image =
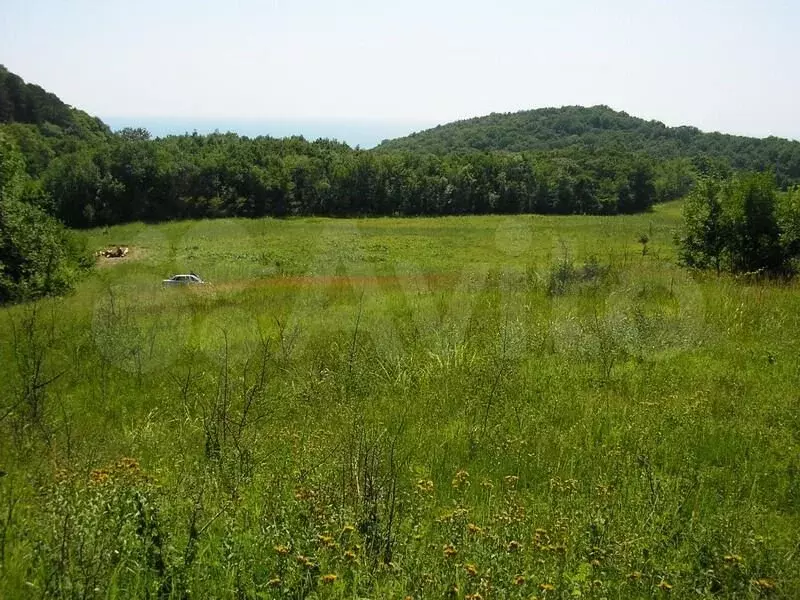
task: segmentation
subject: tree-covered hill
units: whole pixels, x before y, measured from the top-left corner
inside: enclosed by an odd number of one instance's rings
[[[0,131],[4,131],[20,148],[25,156],[27,171],[35,177],[43,172],[49,162],[56,157],[76,150],[82,146],[97,144],[111,135],[110,128],[99,119],[64,103],[55,95],[34,84],[27,83],[19,76],[0,65]]]
[[[800,182],[800,142],[773,137],[762,139],[716,133],[706,133],[694,127],[669,127],[658,121],[647,121],[604,106],[585,107],[570,106],[491,115],[454,122],[393,140],[385,140],[376,150],[381,151],[400,150],[440,154],[497,151],[513,152],[578,148],[599,152],[612,150],[642,153],[655,159],[706,158],[720,159],[736,170],[774,170],[781,186]]]

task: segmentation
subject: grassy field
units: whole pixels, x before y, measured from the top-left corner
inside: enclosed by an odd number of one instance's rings
[[[676,266],[673,234],[681,216],[679,202],[639,216],[326,220],[230,220],[123,226],[90,232],[91,246],[130,245],[129,258],[102,262],[71,297],[0,309],[0,598],[134,598],[713,598],[800,598],[800,297],[798,286],[692,274]],[[165,289],[161,279],[193,270],[211,283],[193,289]]]

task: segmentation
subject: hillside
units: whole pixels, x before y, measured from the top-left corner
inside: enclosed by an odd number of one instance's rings
[[[99,119],[66,104],[59,97],[37,85],[29,83],[0,64],[0,131],[6,132],[19,146],[25,156],[28,173],[35,176],[43,172],[49,162],[57,156],[73,151],[86,144],[92,144],[105,139],[111,134],[110,128]]]
[[[761,139],[715,133],[706,133],[694,127],[669,127],[659,121],[647,121],[604,106],[585,107],[570,106],[491,115],[449,123],[402,138],[387,140],[377,147],[377,151],[400,150],[441,154],[483,151],[502,151],[513,152],[578,148],[599,151],[621,150],[644,153],[656,159],[711,157],[721,159],[735,169],[754,170],[774,169],[781,185],[800,183],[800,142],[773,137]]]

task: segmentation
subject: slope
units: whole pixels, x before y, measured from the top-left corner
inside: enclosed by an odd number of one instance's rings
[[[737,170],[774,170],[781,186],[800,183],[800,142],[773,137],[762,139],[716,133],[707,133],[690,126],[670,127],[658,121],[647,121],[602,105],[592,107],[570,106],[491,115],[453,122],[397,139],[383,141],[376,151],[401,150],[441,154],[456,152],[495,151],[519,152],[536,150],[579,149],[602,152],[622,150],[646,154],[655,159],[690,158],[700,162],[710,158],[719,160]]]

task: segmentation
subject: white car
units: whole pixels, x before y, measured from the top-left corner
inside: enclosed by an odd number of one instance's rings
[[[183,274],[179,275],[175,275],[169,279],[163,280],[162,284],[166,286],[173,286],[188,285],[203,284],[205,283],[201,278],[194,274]]]

